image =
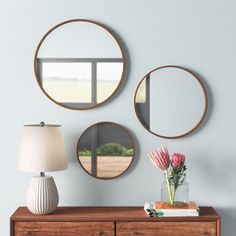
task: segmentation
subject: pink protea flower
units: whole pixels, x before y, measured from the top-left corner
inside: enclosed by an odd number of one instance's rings
[[[161,147],[160,150],[158,150],[148,154],[151,161],[155,167],[159,168],[163,171],[166,171],[168,168],[170,164],[170,158],[169,153],[166,147]]]
[[[171,163],[174,168],[178,168],[183,166],[185,162],[185,155],[180,153],[174,153],[171,158]]]

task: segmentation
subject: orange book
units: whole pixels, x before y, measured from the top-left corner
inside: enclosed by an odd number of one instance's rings
[[[198,205],[194,202],[193,201],[188,203],[178,202],[176,202],[174,206],[172,206],[167,202],[156,201],[155,204],[155,209],[158,210],[197,210],[198,212],[199,208]]]

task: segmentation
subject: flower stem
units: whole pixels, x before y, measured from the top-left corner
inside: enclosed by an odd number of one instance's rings
[[[177,188],[174,186],[174,191],[171,193],[173,194],[172,197],[173,203],[174,201]]]
[[[172,207],[173,205],[173,199],[171,190],[170,185],[170,183],[168,177],[168,173],[165,169],[164,173],[166,178],[167,187],[169,196],[170,204]]]

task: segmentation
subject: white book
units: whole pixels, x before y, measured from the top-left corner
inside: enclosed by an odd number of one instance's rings
[[[188,212],[186,211],[177,211],[173,212],[167,211],[168,212],[164,211],[161,210],[160,212],[163,212],[163,216],[168,217],[183,216],[199,216],[199,212],[197,211],[193,212],[193,211]]]

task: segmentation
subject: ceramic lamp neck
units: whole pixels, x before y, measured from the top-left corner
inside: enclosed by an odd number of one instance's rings
[[[45,172],[40,172],[40,177],[45,177]]]

